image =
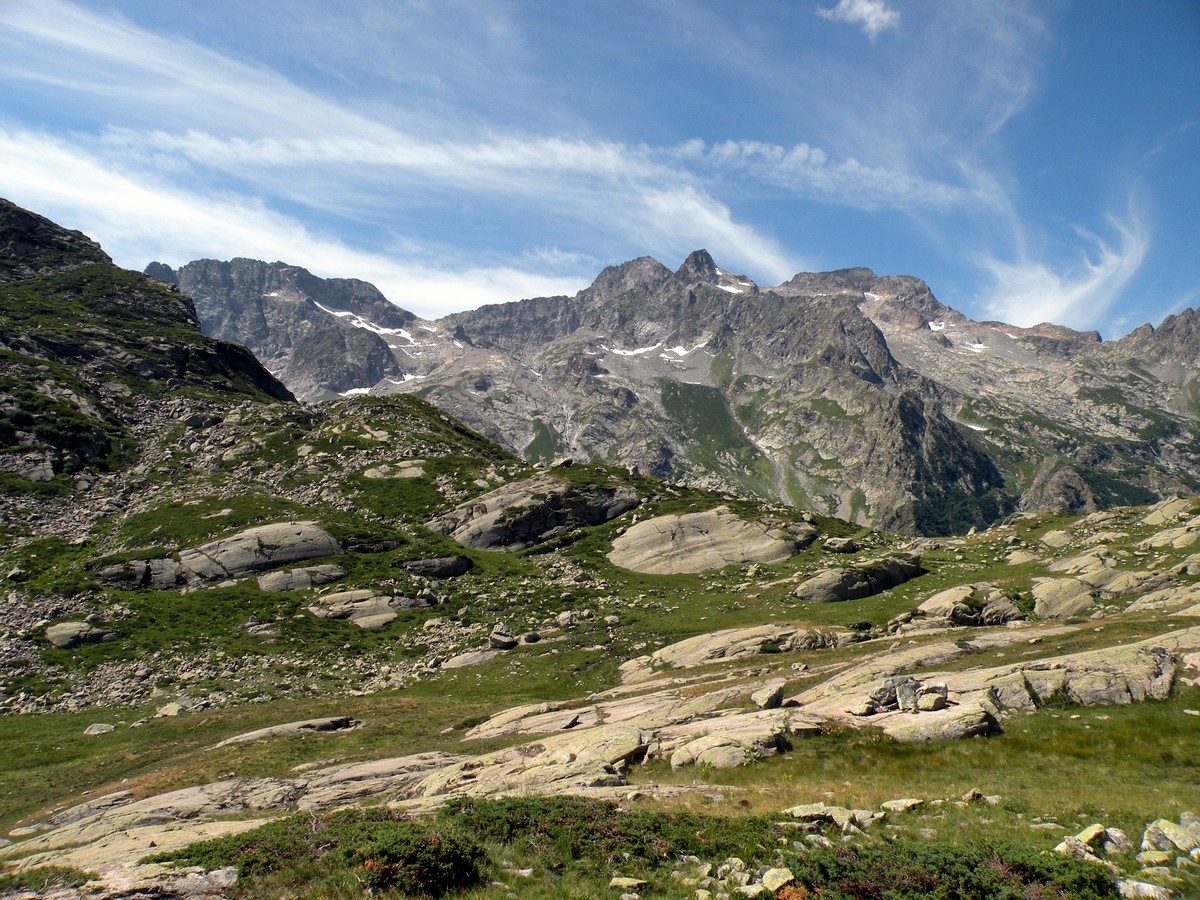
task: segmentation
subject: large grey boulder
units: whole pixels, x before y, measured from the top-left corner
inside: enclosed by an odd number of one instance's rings
[[[926,617],[945,618],[949,624],[966,626],[997,625],[1026,618],[1011,599],[995,584],[988,581],[974,584],[959,585],[939,592],[928,598],[917,607],[917,612]]]
[[[1060,578],[1044,579],[1035,584],[1032,591],[1035,600],[1034,613],[1043,618],[1067,618],[1094,606],[1095,596],[1093,589],[1087,584],[1075,578]]]
[[[474,564],[468,557],[458,556],[447,556],[425,559],[409,560],[396,564],[401,568],[414,575],[439,578],[447,578],[456,577],[470,571]]]
[[[207,580],[235,577],[309,559],[336,555],[343,552],[341,546],[326,532],[310,521],[296,521],[258,526],[228,537],[180,552],[179,560],[183,567],[198,577]]]
[[[924,573],[919,555],[907,554],[860,562],[850,567],[823,570],[798,585],[794,591],[794,596],[800,600],[817,603],[834,602],[865,598],[897,586]]]
[[[343,619],[364,630],[381,628],[397,618],[398,612],[403,610],[425,608],[432,605],[430,601],[420,598],[411,598],[400,596],[381,595],[369,589],[359,589],[328,594],[314,599],[307,610],[319,618]]]
[[[754,562],[772,564],[784,562],[817,536],[811,526],[799,525],[788,528],[743,519],[727,507],[721,507],[688,514],[662,516],[636,523],[615,539],[608,559],[620,567],[648,574],[694,573]]]
[[[460,505],[430,520],[427,524],[431,530],[448,535],[464,546],[482,550],[515,551],[547,541],[580,527],[600,525],[639,505],[636,493],[628,486],[610,487],[597,485],[575,486],[553,475],[541,474],[530,478],[503,486]]]
[[[306,589],[336,581],[346,576],[343,567],[331,564],[320,565],[273,572],[259,576],[257,580],[260,589],[266,592],[282,592]]]
[[[49,626],[45,632],[45,636],[52,646],[61,649],[68,649],[82,644],[108,642],[116,639],[117,635],[113,632],[95,626],[87,622],[77,621],[59,623]]]

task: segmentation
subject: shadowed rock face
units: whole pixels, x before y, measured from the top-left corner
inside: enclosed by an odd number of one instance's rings
[[[130,451],[134,431],[155,414],[150,403],[185,388],[238,400],[292,400],[291,394],[242,346],[203,338],[194,306],[187,297],[151,278],[117,268],[93,240],[0,199],[0,381],[0,470],[30,481],[46,482],[64,474],[113,470],[123,464]]]

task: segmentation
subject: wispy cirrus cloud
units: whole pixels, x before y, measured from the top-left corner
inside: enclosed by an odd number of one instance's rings
[[[116,170],[108,161],[87,157],[74,147],[44,134],[0,129],[0,157],[20,190],[8,192],[11,199],[101,238],[102,245],[117,260],[163,260],[177,264],[201,257],[228,259],[239,255],[292,262],[323,276],[355,277],[372,282],[396,303],[429,318],[483,304],[541,295],[572,294],[587,284],[582,274],[547,275],[547,269],[577,268],[546,250],[542,260],[559,264],[525,269],[513,265],[480,266],[446,255],[439,265],[403,256],[414,248],[401,246],[374,252],[352,247],[337,238],[313,232],[293,218],[274,211],[262,203],[234,193],[196,193]],[[181,247],[190,249],[185,260],[178,256]]]
[[[150,195],[186,181],[192,188],[169,190],[168,208],[190,201],[200,208],[183,219],[195,225],[209,220],[205,184],[219,184],[222,191],[263,212],[252,220],[294,239],[296,220],[265,213],[284,201],[344,216],[373,210],[382,218],[387,205],[435,196],[446,202],[510,203],[524,215],[574,220],[576,230],[627,239],[631,221],[646,249],[663,255],[685,253],[701,244],[759,277],[782,279],[796,270],[776,242],[735,219],[729,207],[704,190],[693,175],[647,148],[591,139],[509,133],[463,136],[446,127],[431,136],[419,133],[429,123],[392,108],[369,116],[301,88],[272,72],[239,62],[182,39],[152,35],[123,20],[101,16],[56,0],[48,0],[49,10],[18,9],[0,42],[15,51],[0,62],[1,75],[31,82],[45,90],[95,99],[96,126],[58,138],[58,149],[74,146],[74,156],[92,169],[118,171],[151,211]],[[145,243],[170,259],[189,255],[178,229],[156,232]],[[508,273],[509,297],[531,295],[547,280]],[[477,305],[481,295],[473,282],[447,299],[448,304]],[[103,123],[113,109],[135,111],[117,128]],[[76,185],[81,206],[98,192],[86,179]],[[48,167],[27,180],[26,187],[53,183]],[[173,251],[163,245],[163,235],[180,237]],[[95,229],[102,242],[113,240],[103,228]],[[312,241],[295,244],[295,257]],[[37,167],[37,155],[26,158],[27,165]]]
[[[1086,248],[1071,264],[1045,262],[1027,251],[1011,261],[989,256],[981,257],[980,264],[992,277],[992,285],[982,299],[982,305],[990,318],[1025,327],[1045,322],[1067,325],[1079,329],[1095,328],[1105,322],[1115,302],[1144,261],[1150,247],[1150,235],[1141,215],[1132,209],[1122,217],[1110,216],[1109,224],[1116,237],[1112,242],[1079,227],[1075,231]]]
[[[884,0],[839,0],[836,6],[830,9],[818,8],[818,15],[827,19],[840,21],[861,26],[865,34],[873,41],[884,31],[899,28],[901,16],[899,12],[889,7]]]

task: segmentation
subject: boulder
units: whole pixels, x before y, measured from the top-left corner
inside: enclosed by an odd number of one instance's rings
[[[87,643],[100,643],[116,640],[117,635],[113,632],[82,621],[60,622],[48,627],[45,632],[46,639],[54,647],[60,649],[67,649]]]
[[[613,564],[629,570],[650,574],[671,574],[694,573],[750,563],[783,563],[816,537],[816,531],[807,525],[787,527],[743,519],[726,506],[699,512],[655,517],[635,524],[614,540],[608,558]]]
[[[252,528],[231,536],[180,552],[179,561],[188,572],[201,579],[214,580],[236,577],[308,559],[343,553],[341,546],[326,532],[310,521],[299,521],[265,525]]]
[[[528,479],[503,486],[460,505],[426,522],[431,530],[448,535],[462,545],[476,549],[512,552],[544,542],[580,527],[602,524],[639,505],[636,493],[628,486],[610,487],[598,485],[574,486],[549,473],[543,473]]]
[[[917,608],[917,612],[925,616],[945,618],[948,624],[961,626],[1000,625],[1012,621],[1024,619],[1024,615],[1012,600],[995,583],[983,582],[958,586],[938,592],[927,599]]]
[[[837,602],[868,597],[897,586],[924,573],[919,555],[908,554],[861,562],[849,567],[823,570],[798,585],[793,593],[797,599],[814,603]]]
[[[441,557],[403,561],[397,565],[413,575],[440,578],[448,578],[460,576],[471,570],[473,563],[471,559],[461,556],[447,556]]]
[[[259,576],[257,582],[260,589],[266,592],[282,592],[307,589],[339,580],[345,576],[345,570],[339,566],[331,564],[292,569],[288,571],[276,571]]]
[[[307,608],[313,615],[321,618],[344,619],[360,628],[370,630],[380,628],[396,619],[399,611],[431,607],[432,602],[426,599],[398,596],[380,595],[370,589],[359,589],[328,594],[315,598]]]
[[[1039,580],[1031,590],[1035,600],[1034,613],[1041,618],[1068,618],[1094,606],[1095,594],[1090,586],[1075,578],[1068,577]]]
[[[155,559],[151,560],[132,560],[104,567],[97,572],[98,578],[107,583],[126,589],[149,588],[163,590],[171,589],[186,584],[188,573],[178,561],[171,559]]]
[[[508,650],[517,646],[518,640],[510,629],[502,623],[497,623],[493,629],[489,636],[489,642],[491,647],[498,650]]]
[[[823,540],[822,547],[826,552],[835,553],[854,553],[858,552],[859,546],[854,539],[847,537],[830,537]]]
[[[1149,824],[1145,829],[1141,846],[1142,850],[1157,850],[1171,852],[1189,853],[1200,845],[1200,825],[1187,828],[1165,819],[1159,819]]]
[[[488,662],[500,654],[500,650],[479,650],[465,652],[452,657],[441,664],[441,669],[451,669],[475,666]]]

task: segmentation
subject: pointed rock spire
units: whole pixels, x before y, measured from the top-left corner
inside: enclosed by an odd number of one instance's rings
[[[675,273],[677,277],[691,282],[696,281],[713,284],[717,283],[720,276],[716,264],[707,250],[699,249],[691,253]]]

